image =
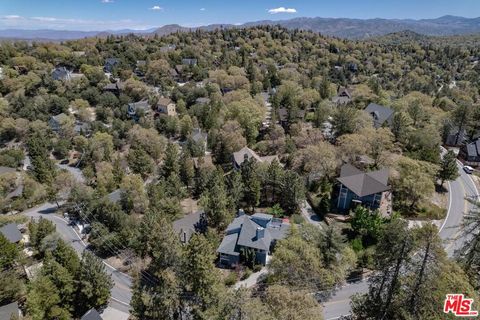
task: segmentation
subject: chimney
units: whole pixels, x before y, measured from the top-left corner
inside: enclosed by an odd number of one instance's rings
[[[257,240],[260,239],[262,239],[264,237],[265,233],[265,229],[261,227],[258,227],[256,230],[256,236]]]

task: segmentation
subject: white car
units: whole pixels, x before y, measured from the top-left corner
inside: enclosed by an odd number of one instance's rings
[[[472,174],[474,170],[472,167],[468,166],[464,166],[463,169],[467,174]]]

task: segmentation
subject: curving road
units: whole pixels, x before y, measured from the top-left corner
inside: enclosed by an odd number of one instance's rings
[[[74,229],[68,225],[67,221],[55,214],[57,207],[55,204],[49,203],[45,203],[41,205],[23,212],[24,215],[35,219],[42,217],[51,221],[56,225],[56,231],[60,234],[61,238],[71,245],[79,255],[86,249],[86,245]],[[111,291],[111,296],[109,306],[122,312],[129,313],[131,296],[132,278],[121,272],[104,262],[108,274],[110,274],[114,282],[114,286]]]
[[[456,180],[448,183],[449,197],[447,215],[439,230],[439,236],[443,239],[446,252],[449,256],[453,256],[456,249],[459,249],[465,240],[461,235],[461,227],[464,214],[472,208],[472,204],[465,199],[469,197],[478,199],[479,193],[474,182],[470,176],[465,173],[460,162],[457,162],[458,168],[460,175]],[[362,294],[368,292],[368,283],[366,279],[352,283],[348,283],[336,291],[334,295],[327,301],[323,303],[324,311],[324,319],[331,320],[338,319],[343,316],[349,315],[351,310],[350,305],[350,297],[356,294]]]

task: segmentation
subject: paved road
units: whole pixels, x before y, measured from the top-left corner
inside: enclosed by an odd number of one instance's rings
[[[471,209],[472,204],[466,200],[466,197],[479,197],[479,193],[471,177],[464,172],[460,163],[458,163],[458,168],[460,175],[456,180],[449,183],[449,205],[446,218],[440,228],[439,235],[444,241],[445,250],[449,256],[453,255],[455,250],[459,248],[465,240],[461,235],[461,227],[463,215]],[[327,320],[337,319],[343,315],[347,315],[351,312],[350,303],[350,297],[357,293],[362,294],[368,292],[368,282],[364,280],[359,282],[343,285],[328,301],[323,304],[324,310],[324,318]]]
[[[84,242],[80,238],[78,234],[67,223],[64,219],[55,214],[56,205],[51,203],[46,203],[37,207],[24,211],[23,214],[29,217],[37,218],[42,217],[52,221],[56,226],[56,231],[60,234],[61,238],[71,245],[80,256],[86,247]],[[130,308],[129,304],[131,299],[131,289],[132,283],[131,278],[127,275],[118,271],[105,263],[106,267],[107,273],[110,274],[114,282],[114,286],[111,291],[111,298],[109,304],[110,307],[128,313]]]
[[[85,178],[82,171],[78,168],[67,165],[57,164],[58,167],[62,169],[64,169],[70,172],[78,183],[85,183]]]

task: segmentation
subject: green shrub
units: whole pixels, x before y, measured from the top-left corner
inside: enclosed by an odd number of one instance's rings
[[[230,286],[234,285],[237,281],[237,274],[235,272],[231,272],[224,280],[224,284],[227,286]]]
[[[252,274],[252,270],[248,268],[246,269],[245,269],[244,273],[241,278],[241,280],[244,280],[248,278]]]

